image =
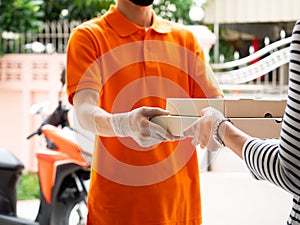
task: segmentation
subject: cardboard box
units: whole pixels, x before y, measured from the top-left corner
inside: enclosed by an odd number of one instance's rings
[[[170,115],[168,116],[158,116],[151,119],[151,121],[155,123],[160,125],[170,132],[173,136],[181,137],[185,136],[183,134],[183,130],[188,127],[200,117],[184,116],[174,116]]]
[[[277,138],[280,136],[281,128],[281,121],[285,111],[286,103],[286,99],[217,99],[184,98],[183,98],[168,98],[167,100],[166,109],[170,112],[170,116],[161,116],[152,118],[152,121],[162,126],[175,136],[183,136],[183,130],[189,126],[199,118],[201,109],[211,106],[215,108],[224,114],[225,117],[230,118],[236,127],[252,136],[264,139],[271,138]]]
[[[236,127],[248,134],[254,137],[264,139],[273,138],[277,138],[280,136],[281,128],[281,124],[282,118],[231,118],[231,120]],[[155,123],[160,125],[166,129],[173,135],[179,137],[183,137],[183,130],[189,126],[200,117],[186,116],[175,116],[169,115],[171,116],[158,116],[151,119],[151,121]]]
[[[189,98],[168,98],[167,101],[166,108],[170,113],[171,115],[190,116],[199,116],[202,109],[209,106],[213,107],[217,109],[224,114],[225,117],[232,118],[267,118],[269,117],[274,118],[283,117],[286,105],[286,99],[280,99],[279,100],[273,99],[211,99]]]
[[[225,103],[224,114],[226,117],[235,118],[274,118],[283,117],[285,110],[286,104],[286,100],[281,99],[275,100],[277,99],[225,99]]]
[[[168,98],[167,101],[166,106],[166,110],[170,111],[170,115],[191,116],[199,116],[202,109],[210,106],[215,108],[223,113],[225,108],[224,103],[224,99],[210,99],[190,98]]]
[[[253,137],[261,138],[262,139],[279,138],[281,130],[282,122],[282,118],[231,118],[231,120],[235,126],[249,135]]]

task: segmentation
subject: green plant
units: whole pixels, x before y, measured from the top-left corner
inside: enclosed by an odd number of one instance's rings
[[[193,24],[189,16],[189,12],[190,8],[193,3],[193,0],[184,0],[186,1],[180,0],[157,0],[154,5],[153,3],[153,8],[157,14],[163,18],[168,20],[172,20],[177,22],[181,22],[184,24]]]
[[[71,21],[75,20],[76,21],[84,21],[102,14],[108,9],[110,5],[115,3],[115,0],[88,0],[84,1],[80,0],[43,0],[42,8],[41,9],[44,13],[44,21],[57,21],[60,19],[65,19]],[[64,12],[67,14],[63,15],[63,13]]]
[[[17,196],[18,200],[25,200],[34,199],[38,199],[40,194],[39,184],[38,177],[37,173],[23,173],[18,184],[17,189]]]
[[[40,20],[44,14],[40,9],[42,1],[34,0],[0,0],[0,32],[7,31],[18,33],[25,32],[29,30],[37,30],[44,23]]]
[[[0,57],[4,53],[2,47],[2,43],[1,39],[4,38],[4,32],[14,34],[13,36],[16,36],[21,33],[25,33],[27,31],[36,31],[44,24],[41,20],[44,14],[40,9],[42,1],[36,0],[0,0]]]

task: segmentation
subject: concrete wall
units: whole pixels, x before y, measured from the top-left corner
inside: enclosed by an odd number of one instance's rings
[[[7,54],[0,58],[0,126],[0,147],[8,149],[17,155],[21,161],[25,164],[26,170],[35,170],[36,164],[34,154],[37,149],[43,144],[38,136],[28,140],[25,138],[38,127],[42,118],[38,115],[30,115],[29,111],[32,104],[48,101],[50,110],[55,108],[62,92],[60,80],[60,76],[65,60],[65,54]]]

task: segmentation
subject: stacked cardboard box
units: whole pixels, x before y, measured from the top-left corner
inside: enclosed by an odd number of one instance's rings
[[[183,136],[183,130],[199,118],[202,109],[208,107],[214,107],[223,113],[225,117],[230,118],[234,125],[245,132],[252,136],[264,139],[269,138],[278,138],[281,130],[281,124],[286,105],[286,99],[281,99],[277,100],[273,99],[210,99],[185,98],[168,98],[166,108],[171,114],[167,116],[160,116],[152,118],[152,121],[163,126],[172,134],[176,136]]]

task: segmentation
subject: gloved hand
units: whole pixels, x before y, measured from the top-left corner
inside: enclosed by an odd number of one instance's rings
[[[152,117],[163,115],[168,115],[169,112],[160,108],[150,107],[140,107],[129,112],[125,113],[112,114],[111,123],[113,129],[116,135],[120,137],[131,137],[142,147],[149,147],[158,144],[162,142],[175,140],[175,138],[166,130],[162,127],[150,121]]]
[[[219,132],[218,134],[221,139],[224,135],[224,131],[220,132],[218,128],[220,122],[225,119],[224,115],[219,111],[214,108],[210,107],[207,107],[200,112],[201,117],[183,131],[184,136],[187,137],[192,137],[192,144],[195,146],[199,144],[201,148],[203,148],[207,147],[208,152],[209,151],[217,151],[222,145],[220,141],[216,140],[216,135],[214,135],[214,132]]]

